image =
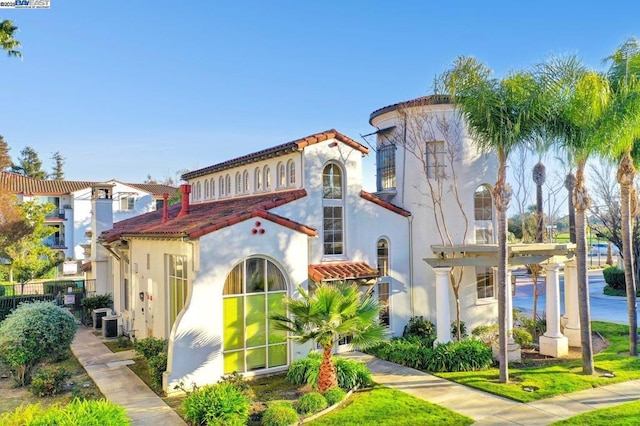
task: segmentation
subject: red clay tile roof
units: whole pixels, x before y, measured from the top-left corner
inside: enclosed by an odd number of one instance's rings
[[[160,184],[148,184],[144,183],[140,184],[134,183],[124,183],[124,184],[135,188],[140,190],[151,194],[154,196],[162,197],[162,195],[166,193],[170,196],[174,194],[179,189],[168,185]]]
[[[383,200],[376,196],[363,190],[361,190],[360,196],[364,199],[372,202],[382,207],[401,215],[405,217],[411,216],[410,212],[399,207],[395,205]]]
[[[84,181],[67,181],[47,180],[35,179],[18,174],[4,171],[0,173],[0,185],[10,192],[17,194],[21,193],[26,194],[59,195],[66,194],[91,187],[92,182]]]
[[[376,117],[385,113],[396,110],[400,108],[405,108],[419,106],[443,104],[451,104],[450,99],[448,95],[429,95],[397,103],[380,108],[374,111],[370,115],[369,120],[369,124],[372,124],[372,120]]]
[[[164,238],[175,238],[188,237],[194,239],[226,227],[254,217],[259,217],[306,234],[312,236],[317,236],[316,230],[310,227],[269,212],[269,210],[307,196],[306,190],[299,189],[290,191],[258,195],[249,197],[225,199],[206,203],[191,204],[189,213],[181,217],[177,217],[182,205],[178,204],[168,207],[168,220],[162,224],[163,211],[161,209],[115,223],[113,229],[103,232],[100,236],[100,241],[113,242],[124,236],[134,236]]]
[[[363,278],[371,278],[381,276],[378,270],[364,262],[340,262],[342,263],[314,264],[308,266],[308,274],[311,279],[316,282],[336,280],[341,280]]]
[[[187,180],[239,166],[254,163],[262,160],[279,156],[292,152],[301,151],[307,146],[331,139],[335,139],[367,155],[369,151],[369,149],[352,139],[340,133],[336,129],[332,129],[312,135],[263,150],[233,159],[197,170],[188,172],[182,175],[180,179]]]

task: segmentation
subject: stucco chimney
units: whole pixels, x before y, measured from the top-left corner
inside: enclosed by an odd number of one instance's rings
[[[169,195],[168,193],[164,193],[163,196],[163,208],[162,223],[163,223],[167,222],[168,218],[168,201]]]
[[[177,217],[181,217],[187,215],[189,212],[189,195],[191,191],[191,186],[188,184],[183,184],[179,187],[182,193],[182,205],[181,210],[179,213]]]

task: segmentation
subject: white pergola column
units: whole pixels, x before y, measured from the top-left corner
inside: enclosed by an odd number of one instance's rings
[[[539,341],[540,347],[540,354],[555,357],[560,357],[568,355],[568,340],[560,331],[560,302],[559,279],[559,264],[550,263],[545,265],[546,275],[546,309],[547,331],[541,336]]]
[[[437,342],[444,343],[451,341],[450,326],[451,328],[450,299],[449,293],[450,283],[450,277],[451,267],[434,267],[436,286],[436,318]]]
[[[510,345],[515,343],[512,332],[513,328],[513,300],[512,291],[513,291],[511,279],[512,279],[512,274],[511,270],[507,269],[505,278],[506,282],[507,303],[506,310],[506,319],[507,323],[506,327],[508,335],[508,344]]]
[[[564,277],[565,309],[565,316],[567,320],[563,334],[568,338],[569,346],[574,347],[581,347],[581,335],[579,315],[578,300],[577,275],[577,268],[575,260],[570,260],[565,262]]]

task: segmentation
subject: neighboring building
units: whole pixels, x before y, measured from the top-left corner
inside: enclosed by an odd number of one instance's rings
[[[91,232],[92,209],[91,202],[91,189],[95,182],[83,181],[61,181],[36,179],[9,172],[0,172],[0,184],[10,192],[16,195],[19,202],[35,200],[40,203],[50,203],[55,206],[55,210],[47,216],[45,224],[56,229],[53,235],[44,242],[54,249],[62,251],[66,259],[81,260],[85,257],[85,249],[89,247],[89,238],[86,234]],[[164,193],[174,194],[177,189],[167,185],[122,183],[116,180],[107,182],[113,185],[113,195],[112,218],[115,222],[154,210],[162,207]]]

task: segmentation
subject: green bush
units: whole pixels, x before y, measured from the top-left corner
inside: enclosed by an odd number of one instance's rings
[[[624,270],[614,266],[603,269],[604,279],[608,286],[618,290],[626,290],[626,283],[625,279]]]
[[[33,394],[40,397],[47,396],[55,396],[64,388],[65,381],[71,377],[71,373],[63,367],[57,366],[43,366],[34,372],[29,389]]]
[[[415,369],[424,369],[424,364],[429,355],[432,351],[432,348],[423,344],[424,340],[411,338],[394,338],[389,342],[383,343],[367,350],[366,352],[379,358]]]
[[[112,294],[104,294],[102,295],[97,295],[85,298],[81,300],[81,305],[91,312],[96,309],[103,308],[112,308],[113,304]]]
[[[126,416],[124,408],[116,405],[104,399],[98,400],[85,400],[75,399],[65,406],[54,405],[45,409],[38,404],[18,407],[12,412],[8,412],[0,415],[0,423],[4,426],[49,426],[53,425],[60,426],[74,426],[78,425],[89,426],[123,426],[130,425],[130,421]]]
[[[244,393],[235,386],[229,383],[221,383],[200,387],[189,393],[183,402],[183,407],[185,419],[195,425],[225,425],[234,426],[245,425],[249,418],[249,412],[250,400]]]
[[[546,314],[543,313],[542,315],[538,315],[535,322],[533,318],[523,316],[520,320],[523,328],[527,331],[533,336],[538,336],[544,334],[546,331]]]
[[[17,384],[21,386],[29,384],[33,368],[39,363],[48,359],[56,359],[69,350],[77,328],[76,320],[68,311],[49,302],[35,302],[22,304],[11,313],[0,325],[0,361],[11,373]]]
[[[151,384],[158,388],[162,387],[162,378],[163,374],[166,370],[167,366],[167,353],[160,353],[148,359],[147,362],[148,367],[151,378]]]
[[[5,296],[6,292],[6,286],[0,284],[0,297],[1,297]]]
[[[477,339],[482,342],[486,345],[490,345],[497,341],[499,332],[498,324],[494,324],[490,325],[485,325],[479,326],[472,330],[471,336]]]
[[[452,321],[451,324],[450,328],[451,338],[455,340],[456,341],[462,340],[467,338],[467,332],[466,325],[464,321],[460,321],[460,331],[461,335],[460,339],[458,336],[458,332],[457,321]]]
[[[356,386],[369,386],[372,382],[371,373],[364,363],[340,357],[334,358],[338,382],[338,387],[349,390]],[[316,352],[311,352],[307,357],[293,362],[290,366],[285,378],[290,382],[297,385],[307,385],[316,388],[321,364],[321,355]]]
[[[141,355],[147,360],[149,360],[155,356],[161,353],[166,353],[168,345],[168,340],[159,338],[152,337],[148,337],[143,339],[138,340],[133,344],[133,348],[137,353]]]
[[[222,376],[219,382],[229,383],[237,388],[241,391],[248,397],[252,400],[255,396],[250,384],[245,379],[243,375],[237,372],[232,373],[227,375]]]
[[[295,409],[289,404],[278,403],[270,406],[267,409],[263,414],[262,418],[261,425],[266,426],[287,426],[299,422],[299,417]]]
[[[425,346],[432,346],[435,341],[437,337],[437,333],[435,325],[430,321],[422,317],[424,316],[415,316],[410,319],[408,323],[404,328],[403,337],[415,336],[426,340]]]
[[[512,330],[514,341],[522,347],[526,347],[531,346],[533,342],[533,338],[531,334],[526,330],[519,328],[515,328]]]
[[[315,392],[311,392],[303,395],[298,400],[295,405],[296,410],[300,415],[305,416],[315,413],[327,408],[327,401],[323,395],[319,393]]]
[[[346,397],[346,393],[343,389],[339,388],[331,388],[326,391],[324,395],[328,405],[331,406],[340,402]]]

